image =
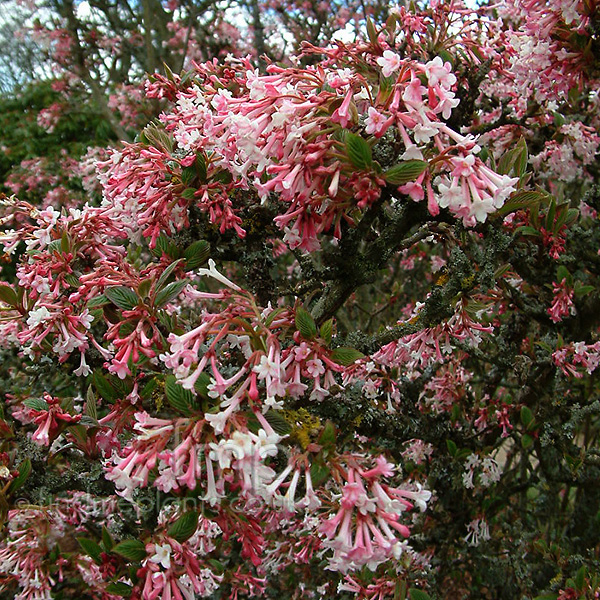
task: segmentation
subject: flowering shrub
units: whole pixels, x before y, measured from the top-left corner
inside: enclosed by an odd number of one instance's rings
[[[49,191],[41,198],[20,198],[29,181],[12,175],[6,183],[15,194],[2,197],[2,242],[6,266],[1,287],[4,405],[0,421],[0,515],[5,526],[0,548],[0,587],[21,600],[71,597],[153,599],[269,597],[302,598],[595,598],[599,593],[598,413],[598,211],[596,109],[597,16],[591,3],[511,3],[470,11],[458,1],[392,11],[383,27],[365,20],[365,39],[319,47],[307,42],[286,67],[268,61],[263,71],[249,57],[193,62],[185,73],[152,74],[143,88],[124,85],[109,99],[127,128],[136,125],[136,103],[161,102],[164,110],[131,141],[93,151],[71,167],[89,201],[80,203],[57,178],[42,181]],[[38,121],[53,126],[63,115],[42,110]]]

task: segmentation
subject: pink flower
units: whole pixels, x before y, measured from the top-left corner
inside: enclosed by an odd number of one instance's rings
[[[425,71],[428,77],[429,85],[434,86],[439,83],[441,87],[449,88],[456,83],[457,80],[455,75],[451,73],[452,68],[450,62],[444,62],[439,56],[436,57],[425,65]]]
[[[401,56],[390,50],[385,50],[382,57],[377,58],[377,64],[382,67],[382,73],[385,77],[389,77],[393,73],[399,70],[402,63]]]
[[[385,132],[391,121],[372,107],[368,107],[368,116],[365,122],[365,130],[367,134],[374,134],[379,137],[381,135]]]

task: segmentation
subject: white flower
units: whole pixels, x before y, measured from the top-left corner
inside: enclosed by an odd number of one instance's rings
[[[202,268],[198,270],[198,275],[202,276],[204,275],[209,276],[215,279],[224,285],[236,291],[241,291],[241,288],[232,282],[223,275],[216,270],[215,263],[213,259],[209,259],[208,263],[209,267],[208,269]]]
[[[27,324],[29,328],[34,328],[39,324],[43,323],[51,318],[51,314],[46,307],[41,307],[31,311],[27,320]]]
[[[170,569],[170,557],[172,549],[169,544],[166,543],[162,545],[155,543],[155,553],[149,560],[152,562],[159,564],[165,569]]]
[[[278,366],[275,362],[271,360],[266,355],[262,355],[260,361],[260,363],[253,368],[253,371],[258,374],[258,379],[262,380],[270,377],[278,379],[280,375],[280,370]]]

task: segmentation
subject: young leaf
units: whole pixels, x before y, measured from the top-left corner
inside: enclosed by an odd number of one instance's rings
[[[190,538],[195,532],[197,527],[199,515],[195,510],[184,514],[176,520],[174,524],[168,529],[168,535],[181,543]]]
[[[50,408],[46,401],[40,398],[28,398],[22,403],[26,406],[37,411],[46,411]]]
[[[139,299],[134,290],[124,286],[114,286],[106,289],[104,293],[109,300],[119,308],[126,310],[131,310],[137,306]]]
[[[521,137],[518,142],[515,148],[515,156],[514,167],[515,175],[519,177],[523,177],[526,172],[528,161],[528,151],[526,142],[524,138],[525,137]]]
[[[396,185],[402,185],[412,181],[415,181],[428,166],[428,163],[424,161],[415,159],[406,161],[393,166],[383,173],[383,177],[389,184]]]
[[[86,396],[86,415],[95,421],[97,421],[98,416],[97,413],[97,403],[96,396],[91,385],[88,388]]]
[[[349,132],[346,136],[346,140],[345,144],[346,148],[346,152],[353,166],[361,170],[365,170],[371,168],[373,163],[371,149],[368,143],[359,135]]]
[[[364,354],[353,348],[347,347],[338,347],[332,351],[331,355],[331,359],[335,362],[343,366],[349,366],[358,360],[364,357]]]
[[[331,342],[332,338],[333,326],[333,317],[322,324],[318,333],[328,347]]]
[[[314,320],[311,314],[302,307],[298,307],[296,311],[295,323],[298,330],[305,339],[309,340],[315,338],[317,335],[317,328]]]

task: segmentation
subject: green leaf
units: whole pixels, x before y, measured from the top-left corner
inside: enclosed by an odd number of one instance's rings
[[[333,317],[322,324],[318,333],[328,347],[331,342],[332,338],[333,326]]]
[[[335,445],[336,437],[336,429],[334,425],[331,421],[327,421],[318,439],[320,445],[321,445],[325,448],[331,448]]]
[[[281,414],[278,410],[269,410],[264,416],[268,423],[270,424],[274,431],[280,435],[288,435],[292,430],[291,426]]]
[[[587,570],[585,565],[581,567],[580,568],[576,574],[575,581],[576,589],[582,592],[584,587],[585,581],[587,574]]]
[[[210,383],[210,377],[207,373],[203,372],[197,379],[195,383],[194,388],[197,394],[201,397],[205,399],[209,399],[208,392],[208,386]]]
[[[151,250],[154,255],[160,258],[163,254],[169,257],[174,260],[178,259],[180,256],[180,251],[176,244],[165,235],[160,235],[157,240],[155,248]]]
[[[195,511],[184,513],[184,514],[176,520],[174,524],[168,529],[168,535],[181,543],[190,538],[196,531],[198,523],[199,513]]]
[[[179,295],[183,289],[188,283],[188,279],[183,279],[169,284],[157,293],[155,299],[155,307],[159,308],[171,301]]]
[[[559,128],[560,127],[565,124],[565,119],[563,115],[557,112],[553,112],[554,123],[555,127]]]
[[[160,276],[157,282],[157,286],[156,286],[158,290],[162,289],[166,284],[168,280],[181,263],[183,259],[178,259],[171,263],[163,272]]]
[[[520,412],[520,416],[522,424],[528,429],[533,422],[534,418],[532,411],[526,406],[522,406]]]
[[[27,408],[33,409],[37,411],[46,411],[50,408],[46,401],[40,398],[27,398],[23,403]]]
[[[138,305],[139,299],[134,290],[124,286],[114,286],[106,289],[104,293],[109,300],[119,308],[126,310],[131,310]]]
[[[452,440],[448,439],[446,441],[447,448],[450,455],[454,457],[457,453],[457,446]]]
[[[103,526],[102,531],[102,542],[106,552],[110,552],[112,549],[114,545],[114,541],[107,528]]]
[[[186,416],[190,415],[195,405],[194,394],[189,390],[185,389],[177,383],[176,377],[172,375],[168,375],[165,380],[165,389],[167,400],[171,406]]]
[[[574,292],[576,297],[581,297],[588,294],[592,292],[596,289],[596,287],[592,285],[580,285],[582,286],[575,287]]]
[[[185,167],[182,171],[181,176],[181,180],[184,185],[189,186],[195,179],[197,174],[196,169],[192,166],[188,166],[190,167]]]
[[[60,254],[61,250],[61,239],[56,239],[58,240],[54,240],[48,244],[46,248],[49,253],[55,253]]]
[[[299,306],[296,311],[295,322],[297,329],[305,339],[309,340],[315,338],[317,335],[317,328],[314,320],[311,314],[301,306]]]
[[[190,187],[186,187],[188,188],[184,189],[181,195],[183,199],[189,200],[193,200],[195,197],[197,190],[196,188]]]
[[[218,575],[222,575],[225,571],[225,565],[219,561],[215,559],[208,559],[208,561],[207,561],[211,567],[211,570]]]
[[[137,289],[139,297],[143,299],[147,298],[149,292],[153,282],[153,278],[150,277],[145,279],[139,284]]]
[[[70,250],[70,239],[68,233],[64,231],[61,237],[61,249],[63,253],[68,253]]]
[[[287,310],[287,309],[281,307],[273,310],[266,316],[264,323],[266,327],[270,327],[275,318]]]
[[[527,449],[532,446],[534,441],[532,437],[528,434],[524,434],[521,438],[521,445],[523,449]]]
[[[365,170],[371,168],[373,163],[371,149],[368,143],[359,135],[348,132],[346,136],[345,146],[348,157],[353,166],[361,170]]]
[[[6,284],[0,284],[0,301],[2,301],[9,305],[14,307],[18,306],[18,300],[16,292],[14,291],[12,287]]]
[[[556,214],[556,202],[554,198],[552,198],[548,210],[545,221],[545,226],[546,230],[553,231],[554,229],[554,222]]]
[[[82,548],[86,554],[93,558],[94,561],[99,564],[101,563],[101,558],[102,548],[94,541],[86,538],[82,538],[78,537],[77,540],[79,544]]]
[[[91,385],[88,388],[86,396],[86,407],[85,411],[86,415],[95,421],[97,421],[98,416],[97,413],[97,403],[96,396]]]
[[[233,181],[233,177],[231,172],[225,169],[221,169],[213,175],[211,180],[214,182],[221,183],[225,185],[229,184]]]
[[[207,261],[210,256],[210,244],[204,240],[197,240],[187,247],[184,253],[184,257],[186,260],[186,270],[194,270],[202,266]]]
[[[503,216],[520,209],[530,208],[543,202],[548,198],[547,194],[539,191],[520,191],[511,195],[510,199],[496,212],[500,215]]]
[[[163,128],[155,123],[151,123],[143,129],[140,135],[140,141],[161,150],[171,153],[173,150],[174,144],[173,139],[169,133]]]
[[[421,590],[414,588],[410,588],[408,592],[410,600],[431,600],[429,595],[425,592]]]
[[[113,553],[116,553],[131,561],[140,562],[147,556],[145,545],[140,541],[131,539],[129,540],[125,540],[116,545],[112,550]]]
[[[367,33],[369,40],[374,47],[379,47],[376,29],[372,21],[368,15],[366,21],[366,25]]]
[[[541,235],[539,231],[536,229],[530,226],[520,226],[522,227],[518,227],[515,231],[515,235],[519,234],[523,235],[539,237]]]
[[[565,279],[568,283],[571,278],[568,270],[564,265],[560,265],[557,270],[557,282],[560,283]]]
[[[157,387],[157,382],[155,377],[151,377],[146,383],[140,393],[141,398],[146,399],[150,398],[153,392]]]
[[[455,62],[454,57],[448,51],[444,49],[440,49],[438,53],[440,57],[444,62],[449,62],[452,66],[454,69]]]
[[[347,347],[338,347],[332,351],[330,356],[333,361],[343,366],[350,366],[358,360],[364,357],[364,354],[353,348]]]
[[[569,225],[573,224],[576,221],[579,216],[579,210],[574,208],[571,208],[567,210],[566,215],[564,220],[564,224]]]
[[[528,160],[528,152],[526,143],[524,138],[521,137],[513,149],[506,151],[498,163],[497,170],[500,174],[508,175],[512,170],[516,176],[521,177],[525,174]]]
[[[194,166],[196,170],[197,176],[201,183],[205,183],[207,179],[207,167],[206,160],[202,153],[198,152],[195,159]]]
[[[103,294],[90,299],[87,303],[87,308],[89,309],[101,306],[109,303],[109,301],[107,297]]]
[[[311,480],[314,487],[318,487],[327,480],[330,474],[330,469],[320,460],[316,460],[311,464],[310,471]]]
[[[31,473],[32,469],[31,461],[29,458],[25,458],[20,464],[18,468],[18,475],[11,481],[8,492],[10,493],[14,492],[18,489],[23,486],[26,481]]]
[[[133,590],[133,587],[125,583],[121,582],[113,582],[106,586],[106,591],[112,594],[121,596],[126,597],[130,596]]]
[[[426,161],[416,160],[408,160],[393,166],[383,173],[383,177],[389,184],[396,185],[402,185],[412,181],[415,181],[428,166]]]
[[[515,156],[514,167],[515,175],[519,177],[523,177],[526,173],[528,161],[528,151],[526,142],[524,137],[521,137],[519,140],[515,149]]]
[[[114,402],[119,396],[118,392],[111,384],[107,378],[102,374],[100,370],[96,370],[94,373],[93,378],[94,387],[101,397],[110,402]]]

